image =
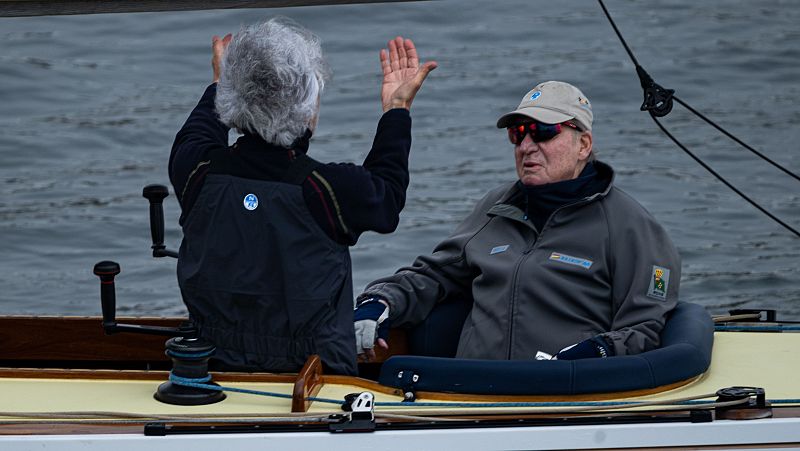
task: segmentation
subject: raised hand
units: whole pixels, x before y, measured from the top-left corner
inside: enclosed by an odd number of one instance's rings
[[[233,35],[229,33],[222,38],[215,35],[212,38],[212,57],[213,83],[219,82],[220,76],[220,67],[222,58],[225,50],[230,43]]]
[[[394,108],[403,108],[410,109],[413,99],[429,73],[437,67],[437,63],[433,61],[427,62],[420,66],[416,49],[412,41],[399,36],[388,42],[389,50],[381,49],[380,58],[383,75],[383,81],[381,91],[381,99],[384,112]]]

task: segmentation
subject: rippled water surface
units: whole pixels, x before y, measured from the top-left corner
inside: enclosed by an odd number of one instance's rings
[[[552,1],[442,1],[437,2],[247,10],[0,19],[0,186],[0,314],[99,314],[98,281],[91,271],[97,260],[114,259],[123,266],[117,285],[120,314],[171,315],[184,313],[174,277],[175,260],[150,258],[147,203],[140,195],[144,184],[167,183],[167,160],[173,137],[210,80],[210,38],[274,14],[288,15],[320,35],[335,75],[324,96],[320,123],[310,154],[321,161],[361,161],[369,149],[380,110],[378,49],[398,33],[415,39],[422,57],[440,62],[415,102],[410,188],[398,231],[390,235],[365,234],[352,250],[355,290],[432,249],[491,187],[514,178],[512,150],[503,132],[493,127],[498,115],[514,108],[523,94],[540,80],[559,79],[579,85],[594,104],[596,151],[617,170],[617,183],[636,198],[666,226],[683,255],[682,299],[701,303],[717,314],[732,308],[777,308],[784,319],[800,319],[800,240],[758,212],[709,175],[662,134],[647,114],[638,111],[642,96],[634,68],[595,1],[575,0],[558,7]],[[653,2],[609,0],[607,4],[641,63],[658,82],[756,148],[793,171],[800,172],[800,109],[800,1],[734,0]],[[800,229],[800,183],[755,158],[679,107],[662,122],[686,145],[773,213]],[[178,205],[171,195],[166,201],[167,245],[179,247]]]

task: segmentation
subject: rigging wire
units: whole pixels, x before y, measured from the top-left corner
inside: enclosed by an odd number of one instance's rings
[[[676,96],[672,98],[691,112],[725,135],[772,165],[783,172],[799,181],[800,181],[800,176],[792,172],[771,159],[739,139],[707,117],[693,108],[688,104],[683,101]]]
[[[787,174],[800,181],[800,177],[767,157],[742,141],[727,131],[674,95],[674,90],[663,88],[655,82],[640,64],[624,39],[602,0],[597,0],[608,20],[634,65],[642,87],[644,91],[644,101],[641,107],[641,111],[648,111],[660,129],[678,146],[700,165],[737,194],[760,211],[791,232],[800,239],[800,232],[787,224],[769,212],[734,186],[704,162],[681,143],[659,122],[657,118],[665,116],[671,111],[674,100],[736,142]]]
[[[651,115],[652,118],[659,128],[677,145],[700,165],[717,178],[724,184],[749,203],[776,222],[799,237],[800,237],[800,232],[799,232],[771,213],[734,186],[710,167],[687,148],[671,134],[655,116]]]

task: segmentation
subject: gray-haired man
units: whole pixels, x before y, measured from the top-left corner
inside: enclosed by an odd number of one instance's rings
[[[500,117],[497,128],[506,128],[514,151],[518,180],[490,191],[450,237],[440,243],[431,255],[419,256],[411,267],[402,268],[392,276],[376,280],[358,297],[355,321],[357,353],[368,358],[374,357],[374,343],[386,348],[383,332],[388,324],[407,327],[424,321],[436,304],[451,297],[469,297],[474,301],[461,331],[457,358],[533,360],[540,351],[562,360],[639,353],[658,346],[666,315],[677,303],[680,274],[680,256],[663,228],[635,200],[613,185],[614,173],[610,166],[595,160],[592,150],[592,107],[583,92],[568,83],[551,81],[539,84],[527,93],[517,109]]]

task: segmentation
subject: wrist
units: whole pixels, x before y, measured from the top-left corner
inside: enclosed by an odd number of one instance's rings
[[[389,104],[384,105],[384,112],[394,109],[402,108],[403,109],[410,110],[410,102],[403,101],[399,100],[393,100],[388,103]]]

